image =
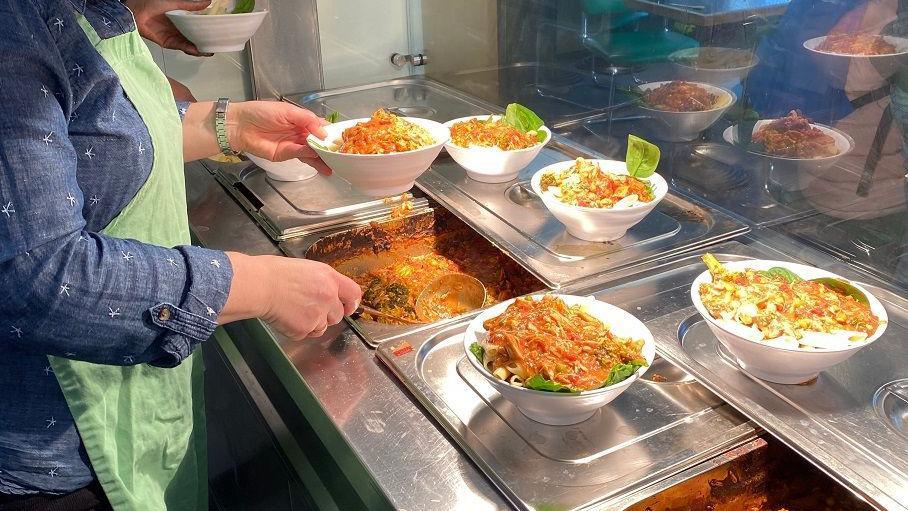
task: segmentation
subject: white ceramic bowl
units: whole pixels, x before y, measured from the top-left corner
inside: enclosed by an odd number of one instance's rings
[[[873,90],[883,85],[886,80],[908,62],[908,39],[886,35],[882,38],[897,48],[895,53],[879,55],[854,55],[829,52],[817,49],[827,39],[827,35],[810,39],[803,43],[803,47],[810,52],[818,64],[835,83],[836,87],[854,91]]]
[[[536,172],[531,179],[532,189],[541,199],[548,210],[563,224],[571,235],[584,240],[598,242],[609,241],[619,238],[651,212],[666,195],[668,188],[666,181],[656,172],[647,179],[654,188],[654,200],[647,203],[626,208],[595,208],[576,206],[562,202],[551,194],[541,189],[540,181],[543,174],[563,170],[572,166],[575,161],[566,161],[547,166]],[[612,160],[590,160],[598,165],[603,172],[627,175],[626,163]]]
[[[848,134],[828,126],[812,123],[811,126],[819,129],[833,138],[839,153],[833,156],[818,158],[792,158],[773,155],[761,152],[747,151],[753,154],[766,158],[770,162],[769,179],[786,191],[795,191],[807,188],[814,178],[815,174],[828,168],[835,164],[839,159],[853,150],[855,142]],[[725,129],[723,133],[723,139],[730,144],[737,146],[738,134],[736,125]],[[774,121],[774,119],[758,120],[754,126],[753,133],[755,133],[763,126]]]
[[[252,37],[268,14],[268,10],[259,10],[248,13],[238,14],[204,15],[182,10],[168,11],[166,15],[186,38],[195,44],[199,51],[206,53],[233,52],[243,50],[247,41]]]
[[[886,329],[888,317],[883,305],[864,288],[850,281],[867,296],[872,312],[881,319],[881,324],[875,333],[865,341],[843,349],[787,348],[770,345],[763,341],[749,339],[745,336],[749,329],[735,323],[713,319],[700,300],[699,284],[711,282],[712,278],[708,271],[704,271],[692,283],[690,293],[694,306],[706,321],[711,331],[736,359],[740,367],[746,372],[761,379],[780,384],[797,384],[812,380],[821,372],[845,360],[878,339]],[[725,263],[727,269],[737,271],[749,268],[765,270],[774,267],[783,267],[806,279],[829,277],[842,278],[832,273],[812,266],[781,261],[763,260],[748,260]]]
[[[280,162],[274,162],[246,153],[246,157],[260,168],[264,170],[269,178],[279,181],[300,181],[314,177],[318,172],[314,167],[295,158]]]
[[[319,146],[332,147],[339,141],[344,130],[360,122],[369,121],[365,118],[343,121],[324,126],[327,135],[325,139],[321,140],[310,134],[307,140],[329,168],[339,176],[364,193],[377,197],[385,197],[400,194],[412,188],[416,179],[429,168],[449,138],[449,129],[442,124],[428,119],[408,117],[402,117],[407,121],[423,127],[429,131],[435,140],[435,144],[417,150],[387,154],[348,154],[327,150]]]
[[[470,178],[480,182],[493,183],[500,183],[510,181],[516,178],[520,171],[528,165],[539,153],[552,137],[549,129],[543,126],[541,130],[546,134],[546,138],[541,142],[531,147],[523,149],[506,151],[495,147],[471,147],[467,148],[456,145],[449,140],[445,145],[445,149],[457,163],[463,167]],[[447,122],[443,124],[450,129],[455,123],[467,121],[473,119],[488,119],[490,115],[478,115],[459,118]],[[501,119],[501,115],[492,115],[493,120]]]
[[[726,110],[736,102],[736,95],[729,90],[707,83],[687,82],[701,87],[717,97],[717,106],[708,110],[693,112],[676,112],[658,109],[648,106],[645,102],[641,102],[639,106],[651,117],[656,121],[651,127],[659,139],[674,142],[682,142],[691,141],[697,138],[701,132],[716,122]],[[671,82],[667,80],[642,84],[638,87],[645,92]]]
[[[572,394],[541,391],[514,386],[493,376],[468,349],[474,341],[483,344],[487,334],[483,327],[483,322],[502,313],[514,300],[502,302],[482,312],[471,321],[463,337],[463,342],[466,356],[474,368],[506,399],[514,404],[526,416],[538,422],[553,425],[565,425],[579,423],[589,418],[599,409],[616,398],[647,371],[655,356],[655,341],[650,331],[640,320],[622,309],[590,297],[555,294],[569,305],[583,304],[587,312],[607,325],[618,336],[644,340],[642,353],[648,365],[638,369],[636,373],[620,383],[599,389]],[[539,299],[542,295],[536,295],[533,299]]]
[[[758,57],[748,50],[718,47],[703,47],[699,48],[690,48],[677,51],[669,55],[669,60],[674,64],[678,79],[705,83],[729,89],[736,87],[759,62]],[[691,64],[689,59],[696,58],[702,50],[717,55],[742,56],[751,57],[751,64],[744,66],[718,69],[697,67]]]

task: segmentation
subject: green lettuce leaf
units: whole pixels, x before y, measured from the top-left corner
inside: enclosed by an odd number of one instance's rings
[[[473,342],[469,348],[470,352],[474,355],[481,365],[484,363],[484,347],[477,342]]]
[[[603,386],[604,388],[621,382],[631,377],[640,367],[648,365],[645,360],[634,360],[628,363],[622,363],[616,364],[611,368],[609,376]]]
[[[329,123],[334,123],[338,121],[339,120],[340,114],[336,111],[332,111],[332,112],[328,114],[325,118]]]
[[[516,103],[511,103],[506,107],[504,120],[508,124],[516,128],[524,133],[538,130],[544,125],[544,121],[529,109]],[[544,133],[538,132],[537,137],[541,136],[540,140],[545,138]]]
[[[237,0],[234,10],[233,9],[232,14],[239,14],[252,12],[255,6],[255,0]]]
[[[576,393],[578,392],[567,386],[562,385],[547,379],[537,373],[523,383],[526,388],[542,391],[565,393]]]
[[[633,135],[628,135],[628,145],[626,155],[626,163],[629,175],[640,179],[644,179],[652,175],[655,171],[658,165],[661,153],[659,147]]]
[[[856,301],[869,306],[869,300],[863,292],[848,282],[841,279],[829,277],[825,277],[823,278],[810,279],[811,281],[820,283],[831,289],[847,296],[852,296]]]
[[[781,277],[790,283],[794,283],[804,280],[792,271],[782,267],[772,267],[764,272],[771,276]]]

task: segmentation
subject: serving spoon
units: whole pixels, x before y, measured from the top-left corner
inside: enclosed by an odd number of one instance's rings
[[[463,273],[453,273],[438,277],[428,284],[419,295],[415,303],[416,316],[423,322],[433,322],[440,319],[435,312],[437,305],[444,305],[447,310],[453,311],[457,315],[480,308],[486,303],[487,291],[483,283],[474,277]]]

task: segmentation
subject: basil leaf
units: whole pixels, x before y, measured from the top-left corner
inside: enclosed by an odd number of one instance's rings
[[[604,388],[621,382],[629,378],[641,367],[647,365],[646,360],[633,360],[628,363],[620,363],[612,366],[609,376],[603,385]]]
[[[568,387],[544,378],[542,375],[537,374],[524,381],[524,386],[529,389],[543,391],[565,393],[578,393],[569,387]]]
[[[232,14],[240,14],[252,12],[255,6],[255,0],[237,0],[234,10],[233,9]]]
[[[658,165],[660,158],[660,149],[655,145],[633,135],[628,135],[628,144],[626,156],[626,163],[629,175],[640,179],[644,179],[652,175],[655,171]]]
[[[773,267],[765,271],[766,274],[771,276],[780,277],[792,284],[804,280],[792,271],[782,267]]]
[[[824,285],[827,287],[844,295],[853,297],[856,301],[869,306],[869,300],[863,292],[848,282],[841,279],[829,277],[825,277],[823,278],[810,279],[812,282],[816,282]]]
[[[531,131],[537,130],[544,125],[544,121],[532,111],[525,107],[516,103],[511,103],[506,107],[504,120],[508,124],[516,128],[524,133]]]
[[[484,364],[484,347],[477,342],[475,342],[470,345],[469,350],[476,358],[479,361],[480,365]]]
[[[339,120],[340,114],[336,111],[332,111],[332,112],[328,114],[325,118],[329,123],[334,123],[338,121]]]

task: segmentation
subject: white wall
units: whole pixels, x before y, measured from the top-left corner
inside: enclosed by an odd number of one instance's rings
[[[390,64],[389,58],[392,53],[409,53],[422,51],[422,33],[419,0],[318,0],[317,4],[321,53],[325,88],[331,88],[375,82],[406,76],[421,71],[412,69],[408,66],[399,69]]]
[[[252,88],[245,52],[240,52],[217,54],[211,57],[192,57],[175,50],[165,50],[153,43],[146,42],[156,62],[166,75],[186,85],[198,100],[215,100],[220,97],[228,97],[234,100],[252,99]]]

